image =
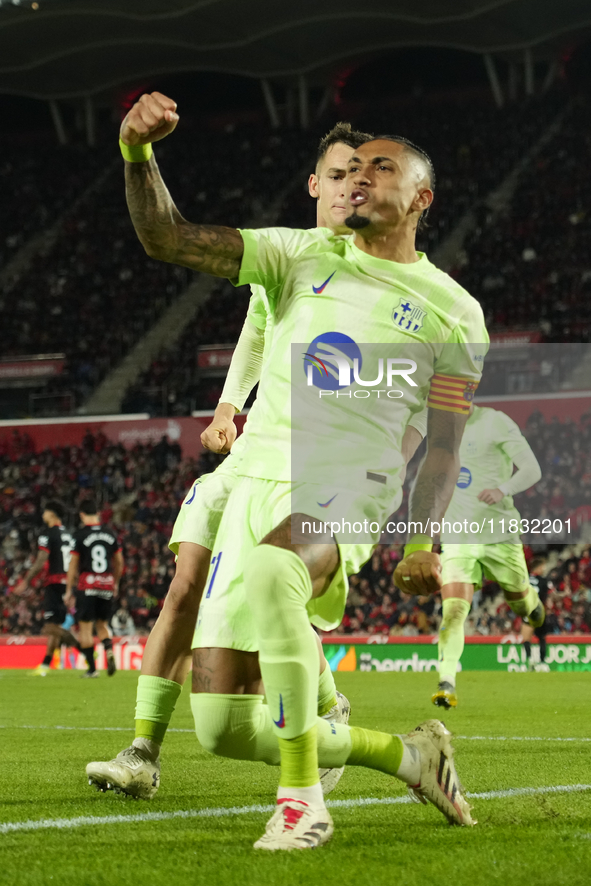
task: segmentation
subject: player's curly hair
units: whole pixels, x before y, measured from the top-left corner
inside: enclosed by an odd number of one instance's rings
[[[323,159],[328,151],[334,144],[343,143],[354,149],[358,147],[365,142],[373,140],[373,135],[352,129],[351,124],[347,122],[338,122],[320,141],[318,146],[316,166]]]

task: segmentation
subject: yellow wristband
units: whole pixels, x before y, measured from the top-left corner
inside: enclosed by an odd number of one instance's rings
[[[433,547],[433,542],[413,542],[406,544],[404,549],[403,558],[405,558],[411,554],[417,551],[424,551],[431,552]]]
[[[152,156],[153,152],[151,143],[144,145],[129,146],[119,139],[119,145],[123,158],[129,162],[147,162]]]

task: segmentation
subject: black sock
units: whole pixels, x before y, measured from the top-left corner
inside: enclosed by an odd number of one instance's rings
[[[540,660],[543,664],[545,661],[547,646],[547,642],[545,637],[539,638],[540,656]]]
[[[42,662],[43,665],[48,666],[52,663],[51,662],[53,656],[50,654],[46,654]]]
[[[529,661],[531,654],[531,643],[528,641],[524,641],[523,644],[524,649],[526,654],[526,657]]]
[[[105,651],[109,651],[112,650],[112,646],[113,646],[111,638],[106,638],[106,639],[102,641]]]
[[[94,657],[94,645],[86,648],[81,648],[80,651],[86,659],[88,666],[89,672],[94,672],[96,669]]]

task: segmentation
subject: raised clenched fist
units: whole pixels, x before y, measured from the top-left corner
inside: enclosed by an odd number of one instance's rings
[[[175,129],[179,119],[176,109],[177,105],[173,100],[158,92],[154,92],[150,94],[144,94],[128,113],[122,123],[120,133],[121,141],[130,146],[143,145],[159,141],[168,135]]]
[[[221,454],[227,454],[231,449],[237,435],[237,429],[234,423],[235,409],[231,404],[221,403],[216,407],[212,421],[201,434],[201,443],[207,449],[213,452]]]

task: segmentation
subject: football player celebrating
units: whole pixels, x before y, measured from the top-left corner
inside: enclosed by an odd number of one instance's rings
[[[369,557],[388,515],[399,505],[405,465],[401,441],[411,415],[424,409],[430,384],[441,375],[474,387],[479,381],[488,340],[479,304],[448,276],[434,267],[415,247],[416,229],[433,198],[434,172],[426,153],[402,138],[386,136],[364,143],[348,161],[345,195],[354,236],[337,238],[329,230],[289,231],[285,229],[239,230],[188,223],[177,211],[160,175],[149,144],[171,133],[178,121],[175,103],[158,93],[142,97],[121,126],[128,204],[136,232],[150,255],[235,281],[264,286],[273,326],[256,405],[249,417],[239,476],[222,516],[213,551],[213,568],[194,639],[192,704],[198,737],[204,747],[230,757],[280,763],[278,806],[256,848],[274,850],[315,848],[332,837],[333,824],[323,800],[317,767],[350,764],[380,769],[407,782],[417,799],[435,804],[451,822],[473,824],[455,772],[449,734],[439,721],[428,721],[408,736],[393,736],[317,718],[319,658],[309,621],[329,630],[340,622],[346,599],[347,579]],[[368,439],[366,417],[344,398],[342,411],[334,399],[316,442],[335,443],[335,429],[345,421],[353,444],[344,459],[321,459],[311,482],[291,483],[291,342],[320,341],[336,323],[346,340],[423,346],[411,392],[392,409],[383,410],[376,397],[369,400],[373,434]],[[419,471],[411,502],[411,521],[426,528],[445,513],[459,470],[459,444],[469,407],[460,390],[441,408],[435,399],[430,404],[427,453]],[[396,577],[413,593],[430,593],[440,588],[439,565],[429,533],[419,533],[407,547]],[[364,516],[372,528],[362,543],[350,543],[325,530],[320,539],[305,524],[326,518],[325,506],[335,501],[331,517]],[[210,634],[232,614],[231,628],[239,611],[242,646],[217,646]],[[329,487],[347,491],[323,502]],[[298,493],[299,513],[292,513],[292,493]],[[260,694],[263,682],[269,705],[266,711]],[[292,517],[299,536],[292,540]],[[403,326],[401,312],[411,312]]]

